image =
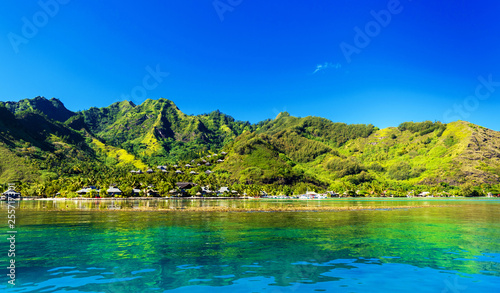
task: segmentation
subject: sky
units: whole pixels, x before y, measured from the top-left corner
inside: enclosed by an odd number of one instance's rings
[[[20,1],[6,0],[0,2],[0,9],[4,12],[0,20],[0,101],[12,101],[39,96],[59,98],[71,111],[107,106],[117,101],[128,100],[140,105],[145,99],[166,98],[173,101],[185,114],[203,114],[217,109],[238,119],[255,123],[275,116],[284,110],[297,117],[320,116],[336,122],[373,124],[381,128],[396,126],[405,121],[451,121],[464,120],[500,131],[500,40],[500,1],[348,0],[195,0],[133,1],[59,0]]]

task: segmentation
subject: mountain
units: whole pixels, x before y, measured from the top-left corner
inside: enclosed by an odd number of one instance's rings
[[[165,99],[147,100],[139,106],[125,100],[102,108],[94,108],[74,113],[65,108],[59,100],[39,97],[33,99],[0,103],[0,184],[11,182],[52,182],[53,189],[68,182],[70,191],[84,184],[102,184],[120,183],[124,185],[151,184],[152,180],[139,181],[130,174],[130,170],[144,170],[161,165],[184,165],[194,161],[192,169],[180,167],[186,174],[177,176],[172,173],[163,173],[164,177],[154,177],[166,191],[174,181],[189,181],[215,186],[233,184],[274,186],[278,193],[284,185],[293,186],[296,190],[317,189],[341,189],[376,190],[388,185],[395,189],[407,190],[419,185],[435,186],[494,185],[500,183],[500,133],[462,120],[446,124],[438,122],[405,122],[396,127],[380,129],[373,125],[336,123],[321,117],[294,117],[287,113],[281,113],[274,119],[254,124],[237,120],[218,111],[200,115],[186,115],[171,101]],[[210,169],[216,173],[210,176],[203,173]],[[212,154],[223,152],[228,154],[216,156]]]
[[[142,104],[137,106],[127,101],[115,103],[105,108],[92,108],[82,112],[86,124],[91,132],[98,138],[107,144],[124,149],[151,165],[158,165],[175,162],[182,159],[191,160],[210,150],[215,151],[221,148],[226,143],[232,140],[245,131],[252,131],[256,128],[248,122],[237,121],[233,118],[218,111],[202,115],[192,116],[182,113],[174,103],[166,99],[152,100],[148,99]]]
[[[410,184],[444,184],[459,185],[467,182],[497,184],[500,176],[500,133],[463,121],[459,121],[448,124],[434,123],[429,121],[420,123],[406,122],[397,127],[378,129],[371,125],[347,125],[316,117],[296,118],[282,112],[279,116],[260,130],[239,136],[234,143],[227,145],[224,149],[231,155],[217,168],[227,170],[235,181],[246,182],[268,183],[273,182],[293,183],[297,177],[321,183],[327,187],[342,179],[356,185],[373,181],[387,181],[406,182]]]
[[[1,104],[14,114],[25,111],[36,111],[47,116],[49,118],[60,122],[64,122],[72,116],[76,114],[69,110],[68,110],[60,100],[53,98],[49,100],[43,97],[37,97],[33,99],[25,99],[18,102],[0,102],[0,106]]]
[[[83,135],[60,122],[49,118],[36,109],[30,110],[22,110],[15,114],[3,105],[0,105],[0,182],[23,181],[33,181],[46,176],[56,177],[55,170],[59,169],[61,174],[66,173],[69,162],[88,161],[94,161],[96,157],[93,151],[88,145]],[[18,105],[15,109],[22,109]],[[24,105],[29,104],[22,101]]]

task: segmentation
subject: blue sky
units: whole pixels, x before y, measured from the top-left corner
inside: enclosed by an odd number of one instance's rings
[[[251,0],[106,1],[48,0],[19,2],[10,0],[1,2],[0,34],[1,38],[0,101],[11,101],[38,96],[57,97],[72,111],[83,110],[92,106],[103,107],[117,101],[127,99],[139,104],[147,98],[156,99],[162,97],[173,100],[185,114],[200,114],[219,109],[237,119],[255,122],[274,117],[281,111],[287,111],[296,116],[321,116],[337,122],[356,123],[371,123],[379,127],[396,126],[405,121],[439,120],[446,122],[462,119],[500,131],[500,88],[500,23],[498,19],[500,5],[499,1],[347,0],[275,1]]]

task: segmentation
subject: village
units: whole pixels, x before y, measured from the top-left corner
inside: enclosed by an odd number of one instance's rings
[[[1,194],[0,201],[14,200],[61,199],[104,199],[109,198],[124,199],[185,198],[250,198],[273,199],[299,199],[303,200],[312,199],[345,198],[370,197],[390,198],[399,197],[413,198],[456,197],[455,195],[445,192],[416,191],[412,190],[402,194],[396,194],[390,190],[382,190],[378,193],[368,193],[364,191],[348,189],[333,191],[304,190],[300,192],[290,192],[291,188],[283,187],[281,191],[269,189],[266,185],[252,184],[240,184],[224,185],[225,180],[218,180],[211,168],[223,162],[227,153],[222,151],[220,154],[214,153],[187,162],[170,165],[165,164],[156,166],[155,171],[152,167],[145,170],[130,170],[128,175],[132,177],[132,183],[128,184],[130,188],[124,188],[117,183],[110,183],[106,189],[103,185],[91,184],[80,186],[71,192],[64,194],[58,191],[52,194],[27,195],[15,190],[15,184],[9,184],[6,191]],[[160,178],[160,186],[154,183],[153,177]],[[487,193],[486,197],[499,197],[491,193]]]

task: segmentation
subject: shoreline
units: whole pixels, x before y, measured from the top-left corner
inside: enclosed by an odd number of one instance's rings
[[[457,196],[455,197],[410,197],[412,198],[404,197],[342,197],[320,198],[322,199],[314,198],[305,199],[301,198],[281,198],[237,197],[138,197],[116,198],[111,197],[103,198],[35,198],[23,197],[21,201],[71,201],[75,200],[88,201],[116,201],[139,200],[147,201],[162,200],[238,200],[277,200],[281,201],[286,200],[308,201],[343,200],[364,200],[368,199],[379,200],[392,200],[396,199],[403,200],[423,200],[446,199],[498,199],[498,197],[469,197]]]
[[[170,208],[151,208],[147,207],[129,208],[112,208],[90,209],[50,209],[46,210],[30,208],[24,208],[22,209],[28,211],[65,212],[72,212],[76,211],[81,212],[83,211],[88,212],[162,212],[171,213],[208,212],[238,212],[242,213],[249,212],[329,212],[352,211],[366,211],[370,210],[375,211],[403,210],[420,208],[435,207],[450,207],[450,205],[414,205],[410,206],[362,206],[340,207],[295,207],[291,206],[285,207],[244,208],[224,207],[217,206],[211,207]]]

